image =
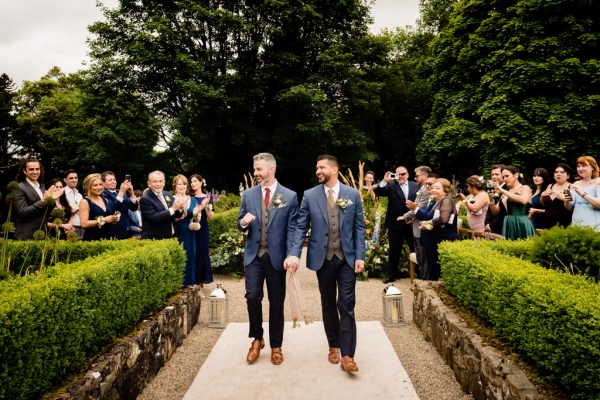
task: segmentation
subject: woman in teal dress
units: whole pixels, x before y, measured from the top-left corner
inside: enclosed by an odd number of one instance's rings
[[[565,206],[568,210],[573,210],[572,221],[572,225],[588,226],[600,233],[600,169],[595,159],[590,156],[582,156],[577,159],[577,172],[580,179],[571,186],[571,198],[566,199]]]
[[[501,187],[498,182],[494,182],[494,188],[501,196],[500,202],[505,208],[507,213],[504,218],[502,233],[509,240],[523,239],[535,235],[535,229],[528,215],[531,206],[532,192],[529,186],[521,184],[521,175],[519,169],[513,166],[505,166],[501,173],[506,187]],[[499,204],[489,204],[493,214],[499,213]]]
[[[196,273],[201,286],[213,282],[213,276],[211,263],[209,253],[209,220],[212,220],[214,216],[213,203],[212,197],[205,192],[206,183],[202,177],[196,173],[190,176],[190,183],[192,194],[198,205],[201,217],[200,221],[201,229],[195,232],[196,254]]]
[[[173,186],[174,196],[182,199],[184,203],[184,211],[182,217],[176,220],[174,225],[175,229],[175,234],[179,241],[183,246],[186,253],[186,264],[184,272],[184,276],[183,285],[188,286],[199,284],[200,282],[196,273],[196,244],[194,235],[195,231],[189,228],[195,211],[198,212],[195,198],[189,195],[189,187],[187,178],[183,175],[176,175],[173,180]],[[191,227],[195,229],[193,225]]]

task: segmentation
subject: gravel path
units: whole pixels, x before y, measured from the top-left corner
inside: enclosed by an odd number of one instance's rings
[[[425,341],[421,333],[412,322],[412,308],[413,298],[409,279],[404,279],[395,283],[403,293],[405,319],[409,323],[400,327],[384,328],[400,360],[411,379],[420,398],[424,400],[465,400],[473,398],[463,393],[452,372],[444,362],[430,343]],[[182,345],[137,399],[141,400],[182,399],[223,330],[207,327],[208,310],[206,299],[200,312],[202,317]],[[382,316],[381,296],[384,285],[380,279],[372,279],[367,282],[356,282],[357,302],[355,312],[358,321],[370,321],[381,320]],[[219,282],[228,291],[229,303],[229,322],[248,322],[245,299],[244,279],[235,279],[223,276],[216,276],[214,282],[203,289],[207,295]],[[315,320],[322,320],[316,274],[302,266],[298,271],[310,316]],[[268,316],[266,293],[263,303],[264,315]],[[286,320],[289,320],[289,305],[286,303]],[[239,339],[251,343],[246,336]],[[239,360],[245,360],[245,354],[241,354]]]

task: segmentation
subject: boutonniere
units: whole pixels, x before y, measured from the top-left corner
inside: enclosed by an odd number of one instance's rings
[[[417,198],[420,197],[424,190],[424,187],[421,187],[418,191],[416,195]]]
[[[350,205],[354,204],[353,203],[350,199],[347,199],[339,198],[336,203],[339,208],[345,212],[347,207]]]
[[[288,205],[284,202],[283,201],[283,197],[281,193],[280,193],[272,200],[273,204],[273,207],[280,208],[286,207]]]
[[[165,200],[167,203],[171,202],[171,198],[169,196],[165,196]]]

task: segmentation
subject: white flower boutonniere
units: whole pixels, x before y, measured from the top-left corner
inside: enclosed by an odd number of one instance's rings
[[[287,206],[287,204],[283,201],[283,197],[281,193],[280,192],[273,200],[273,207],[276,208],[282,208]]]
[[[165,200],[167,203],[171,202],[171,198],[169,196],[165,196]]]
[[[347,199],[339,198],[336,203],[339,208],[343,211],[345,212],[347,207],[353,204],[353,202],[349,199]]]

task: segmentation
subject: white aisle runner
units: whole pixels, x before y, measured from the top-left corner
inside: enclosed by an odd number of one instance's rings
[[[282,349],[285,361],[279,366],[271,365],[268,341],[268,323],[264,323],[266,345],[255,364],[248,365],[245,360],[251,341],[247,336],[249,323],[230,323],[222,334],[185,395],[183,400],[198,400],[213,399],[217,400],[240,399],[246,400],[280,398],[287,400],[307,400],[327,398],[342,399],[419,399],[407,374],[399,360],[380,322],[357,322],[358,343],[355,359],[360,372],[349,375],[338,366],[327,362],[328,347],[321,320],[305,326],[303,322],[300,328],[292,329],[292,323],[288,321],[285,326],[284,340]]]

